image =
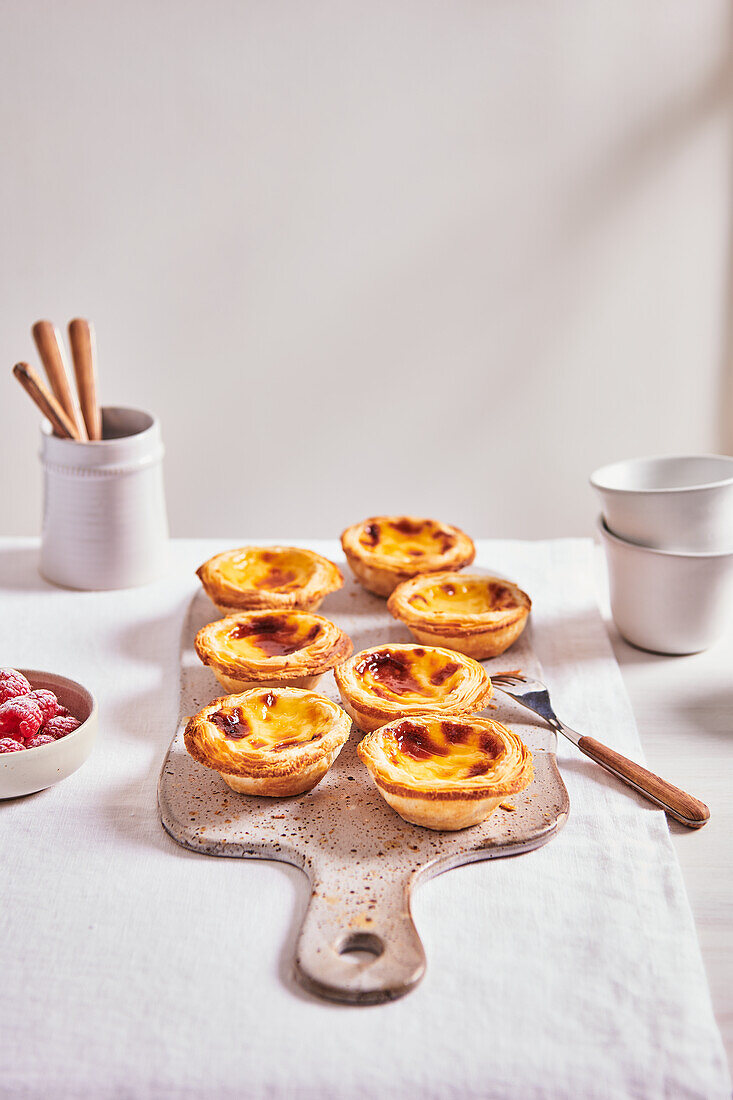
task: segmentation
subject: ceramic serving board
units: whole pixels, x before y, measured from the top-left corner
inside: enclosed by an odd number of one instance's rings
[[[182,633],[181,720],[161,770],[158,795],[162,824],[172,838],[184,847],[206,855],[279,860],[300,867],[310,880],[311,896],[296,946],[295,971],[298,982],[320,997],[347,1003],[377,1003],[400,997],[415,987],[425,972],[425,954],[410,913],[410,896],[416,884],[461,864],[529,851],[549,841],[561,829],[569,811],[569,799],[555,762],[555,735],[530,713],[502,695],[497,695],[497,708],[486,713],[514,729],[533,752],[535,776],[530,788],[511,799],[512,809],[498,809],[486,822],[458,832],[437,832],[405,823],[381,798],[355,751],[362,734],[356,728],[323,781],[308,794],[278,799],[240,795],[231,790],[217,774],[189,757],[182,738],[186,719],[224,692],[211,672],[199,662],[192,645],[198,628],[221,616],[202,591],[192,599]],[[392,619],[383,600],[368,594],[351,579],[344,563],[345,587],[325,600],[318,612],[339,624],[352,638],[355,652],[381,642],[412,640],[406,627]],[[527,674],[541,679],[541,670],[531,647],[531,625],[507,654],[485,664],[489,673],[521,668]],[[335,700],[340,698],[331,672],[316,688]]]

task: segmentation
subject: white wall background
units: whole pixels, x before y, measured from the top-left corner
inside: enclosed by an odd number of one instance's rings
[[[0,377],[1,533],[38,531],[41,511],[37,414],[9,374],[14,360],[36,358],[28,329],[35,319],[89,316],[96,322],[103,399],[157,410],[164,424],[169,511],[174,534],[326,536],[373,511],[412,511],[460,523],[476,536],[578,534],[590,529],[595,508],[585,478],[596,465],[630,454],[728,449],[725,431],[731,180],[731,6],[720,0],[449,0],[134,2],[5,0],[0,7],[2,113],[0,341],[6,365]]]

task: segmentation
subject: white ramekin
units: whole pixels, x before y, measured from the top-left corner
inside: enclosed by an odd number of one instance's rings
[[[705,650],[721,637],[730,622],[733,605],[733,553],[685,553],[662,551],[640,546],[619,538],[610,532],[600,516],[598,530],[607,560],[612,615],[621,635],[634,646],[659,653],[680,655]]]
[[[720,455],[672,455],[668,456],[626,460],[598,469],[591,475],[590,483],[599,496],[607,528],[621,539],[656,549],[687,553],[713,553],[733,551],[733,457]]]

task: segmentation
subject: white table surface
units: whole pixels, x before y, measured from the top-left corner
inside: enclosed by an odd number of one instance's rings
[[[146,617],[141,617],[139,600],[128,609],[118,593],[73,595],[48,587],[36,576],[37,545],[31,540],[0,540],[0,592],[15,600],[15,622],[20,599],[31,601],[47,616],[49,641],[55,654],[60,637],[72,640],[59,672],[82,666],[91,686],[96,676],[109,682],[109,653],[114,649],[124,656],[126,682],[106,691],[105,706],[108,722],[114,727],[118,782],[105,788],[103,804],[89,802],[93,772],[89,767],[78,774],[79,805],[73,811],[96,836],[95,857],[99,861],[99,835],[106,836],[110,847],[137,845],[141,862],[172,858],[180,861],[198,858],[171,847],[164,834],[152,831],[148,817],[132,809],[154,786],[163,752],[173,731],[178,702],[177,655],[170,643],[173,618],[180,622],[191,591],[178,600],[172,620],[171,592],[179,589],[168,583],[167,594],[151,585]],[[731,663],[733,641],[731,637],[706,654],[683,658],[664,658],[642,653],[624,644],[610,624],[611,637],[633,705],[649,766],[709,803],[713,820],[697,833],[671,825],[696,921],[716,1013],[730,1061],[733,1048],[733,953],[729,920],[733,899],[728,843],[731,823],[729,780],[733,760]],[[139,959],[146,959],[149,972],[129,975],[143,1015],[177,1011],[163,985],[157,984],[165,967],[181,967],[191,974],[192,1004],[181,1007],[187,1012],[212,1012],[212,1006],[194,1004],[202,953],[196,950],[196,939],[209,933],[194,923],[206,909],[184,913],[170,941],[148,933],[155,920],[156,896],[140,898],[139,910],[130,918],[129,892],[135,883],[117,881],[112,865],[91,868],[95,890],[107,893],[107,905],[117,895],[129,923],[117,933]],[[266,863],[248,865],[248,890],[274,892],[284,910],[271,913],[275,934],[290,942],[298,919],[299,873]],[[73,1003],[83,1003],[85,982],[114,984],[120,976],[98,970],[111,929],[90,924],[87,932],[94,949],[95,969],[86,971],[84,957],[72,961],[79,973]],[[53,935],[65,973],[71,968],[63,948],[69,906],[59,905],[59,923],[54,925],[54,899],[48,899],[48,909],[18,935]],[[10,663],[9,653],[19,665],[32,665],[34,652],[44,652],[42,640],[4,636],[0,618],[0,664]],[[37,827],[33,807],[41,795],[16,802],[19,841]],[[77,861],[68,860],[69,881],[62,877],[64,897],[77,890],[82,903],[91,881],[82,875]],[[274,1095],[288,1095],[287,1066],[298,1058],[297,1044],[273,1071]],[[83,629],[94,606],[104,621],[105,646]],[[40,981],[36,1013],[42,1023],[44,981],[53,990],[53,974],[29,974],[29,982]],[[50,841],[37,874],[41,875],[63,858]],[[190,548],[179,542],[174,548],[174,568],[189,569]],[[157,1051],[144,1046],[126,1054],[155,1067]],[[171,714],[171,726],[161,729],[151,724],[148,715]],[[269,966],[264,958],[253,965],[254,980],[263,980]],[[87,1028],[93,1044],[94,1019],[69,1022],[72,1029]],[[132,721],[130,704],[131,671],[138,703]],[[120,958],[122,944],[109,941],[109,958]],[[172,1079],[171,1065],[160,1064],[161,1079]],[[290,963],[285,948],[279,966],[282,976]],[[599,557],[599,588],[603,604],[603,574]],[[245,907],[253,903],[240,892],[237,903]],[[24,902],[38,896],[38,881]],[[129,743],[129,765],[125,761],[124,743]],[[67,1094],[89,1096],[88,1088]],[[68,925],[69,941],[79,930]],[[235,1095],[220,1087],[215,1095]],[[69,824],[59,816],[60,832]],[[226,866],[215,873],[230,874]]]
[[[685,656],[666,657],[638,650],[621,639],[610,614],[602,552],[598,547],[598,599],[632,705],[649,768],[703,800],[711,809],[711,820],[700,830],[692,831],[670,820],[669,825],[693,912],[716,1015],[729,1061],[733,1065],[733,862],[730,843],[733,836],[733,800],[730,793],[733,774],[733,624],[725,637],[707,652]]]

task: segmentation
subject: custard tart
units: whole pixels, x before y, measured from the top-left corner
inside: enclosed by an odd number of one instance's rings
[[[459,830],[483,821],[508,797],[525,789],[533,779],[532,755],[518,736],[499,723],[483,717],[461,718],[419,715],[395,721],[367,735],[358,746],[357,752],[367,767],[381,795],[405,821],[438,830]]]
[[[358,581],[369,591],[380,596],[389,596],[397,585],[419,574],[460,569],[474,561],[475,547],[470,538],[459,529],[433,520],[408,516],[376,516],[348,528],[341,535],[341,542],[347,561]]]
[[[482,666],[472,659],[448,649],[407,644],[386,644],[362,651],[334,669],[334,673],[344,708],[362,730],[372,731],[396,718],[414,714],[449,715],[467,715],[485,707],[493,692],[490,678]]]
[[[388,608],[392,615],[403,622],[417,641],[447,647],[481,660],[497,656],[510,647],[524,630],[531,607],[531,599],[513,583],[495,577],[445,572],[414,578],[398,586],[388,600]]]
[[[185,745],[190,755],[203,765],[219,772],[226,783],[234,790],[241,793],[274,797],[296,795],[312,789],[323,778],[349,736],[351,721],[339,706],[323,695],[290,687],[265,690],[261,688],[217,699],[188,720],[184,735]]]
[[[240,692],[257,687],[287,686],[303,688],[314,688],[323,674],[350,656],[353,648],[349,637],[336,625],[323,617],[300,611],[253,611],[232,615],[207,625],[198,632],[195,639],[196,653],[204,664],[210,667],[223,687],[230,692]]]
[[[315,610],[321,603],[325,595],[342,587],[343,575],[335,564],[310,550],[283,546],[260,547],[248,546],[217,554],[198,568],[197,573],[206,592],[218,608],[226,613],[259,609],[286,610],[290,609]]]

